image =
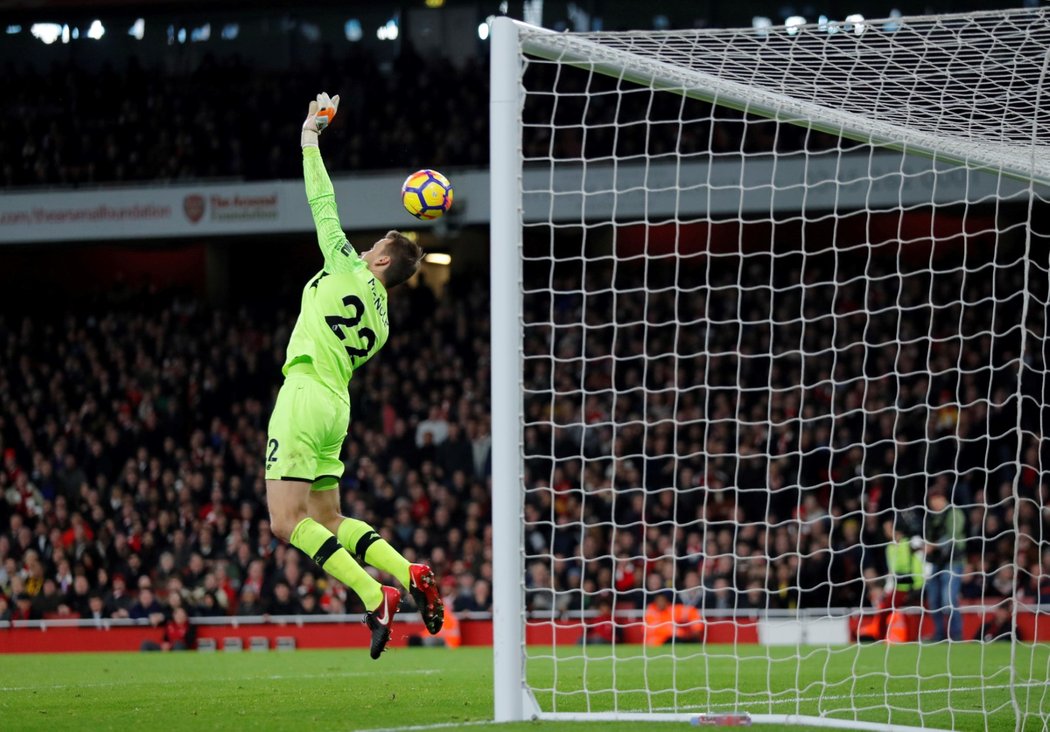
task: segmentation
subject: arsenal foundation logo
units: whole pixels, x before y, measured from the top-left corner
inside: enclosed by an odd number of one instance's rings
[[[202,218],[205,208],[205,200],[203,196],[198,194],[193,194],[185,196],[183,204],[184,212],[191,223],[196,223]]]

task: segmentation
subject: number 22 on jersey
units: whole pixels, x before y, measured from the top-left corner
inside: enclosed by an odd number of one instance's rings
[[[344,342],[345,350],[352,359],[358,358],[362,359],[367,357],[376,342],[376,336],[372,328],[364,327],[352,331],[360,322],[363,316],[365,307],[363,302],[357,295],[347,295],[342,300],[343,305],[348,309],[350,315],[331,315],[325,316],[325,321],[339,339]],[[345,343],[349,337],[356,340],[357,344]]]

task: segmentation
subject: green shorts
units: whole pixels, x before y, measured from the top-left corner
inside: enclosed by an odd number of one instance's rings
[[[340,459],[341,448],[349,426],[350,410],[347,404],[311,375],[309,365],[297,364],[287,376],[280,390],[269,423],[265,465],[266,479],[289,480],[313,483],[321,478],[336,478],[324,481],[321,489],[335,488],[344,471],[344,465]]]

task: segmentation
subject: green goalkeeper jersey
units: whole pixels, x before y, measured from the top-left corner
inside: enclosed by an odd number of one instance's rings
[[[333,187],[317,147],[304,147],[303,162],[306,193],[316,227],[319,244],[324,256],[324,267],[304,286],[300,313],[290,338],[283,373],[287,375],[290,367],[298,362],[311,364],[319,380],[349,404],[348,384],[354,372],[384,345],[389,335],[387,293],[383,283],[374,276],[347,239],[340,225]]]

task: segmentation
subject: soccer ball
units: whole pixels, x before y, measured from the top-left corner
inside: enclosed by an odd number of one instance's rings
[[[406,210],[415,217],[421,220],[433,220],[444,214],[451,206],[453,199],[453,189],[448,179],[438,171],[424,169],[415,172],[408,176],[402,187],[402,201]]]

